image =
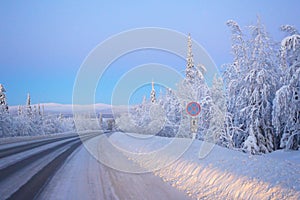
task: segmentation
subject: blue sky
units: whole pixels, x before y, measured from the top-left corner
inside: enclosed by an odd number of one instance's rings
[[[1,1],[0,7],[0,82],[5,85],[9,105],[25,104],[27,91],[31,93],[32,103],[45,102],[71,103],[74,80],[81,64],[90,51],[98,44],[114,34],[130,29],[144,27],[159,27],[173,29],[186,34],[191,33],[193,38],[205,48],[218,66],[231,61],[230,48],[230,32],[225,24],[228,19],[235,19],[242,27],[256,22],[256,15],[260,16],[271,36],[277,41],[283,38],[283,34],[279,30],[280,25],[291,24],[300,29],[299,12],[299,0],[248,0],[242,1],[238,0],[218,1],[214,0],[200,1],[160,1],[156,0],[148,1],[90,1],[86,0],[70,1],[13,1]],[[110,77],[97,89],[96,102],[110,103],[110,98],[112,86],[123,72],[143,62],[160,62],[179,66],[184,65],[184,61],[173,59],[169,56],[164,56],[159,53],[149,58],[149,54],[141,52],[139,57],[143,60],[136,60],[129,56],[116,62],[107,76]],[[119,70],[120,65],[128,66]]]

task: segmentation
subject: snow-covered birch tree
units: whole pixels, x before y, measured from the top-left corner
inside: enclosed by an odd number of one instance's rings
[[[273,110],[272,115],[273,123],[275,130],[276,134],[276,138],[278,142],[277,148],[295,149],[299,149],[300,143],[300,60],[300,36],[297,30],[293,26],[285,25],[287,26],[282,26],[282,30],[288,33],[288,36],[282,40],[280,53],[281,63],[282,87],[276,92],[276,96],[273,103]]]
[[[230,28],[232,35],[231,39],[232,43],[232,48],[233,61],[232,63],[223,65],[224,71],[223,76],[223,80],[225,85],[226,105],[227,110],[225,117],[225,127],[226,135],[223,136],[229,139],[231,138],[233,142],[232,146],[236,148],[240,148],[247,135],[246,134],[243,126],[245,125],[243,123],[236,113],[242,108],[239,108],[239,98],[242,79],[243,74],[248,68],[248,47],[246,39],[238,23],[232,20],[228,20],[226,25]],[[230,145],[225,142],[222,144],[226,146]]]
[[[277,76],[275,54],[272,42],[265,29],[258,18],[256,25],[250,27],[250,39],[245,38],[240,29],[237,23],[231,20],[227,23],[232,30],[233,34],[233,43],[232,47],[234,56],[234,62],[228,66],[225,72],[226,89],[227,95],[228,111],[233,117],[232,121],[234,126],[232,130],[238,130],[234,138],[236,147],[240,147],[253,154],[261,152],[266,153],[274,150],[274,142],[273,138],[274,134],[271,115],[272,109],[272,103],[277,86],[276,82]]]

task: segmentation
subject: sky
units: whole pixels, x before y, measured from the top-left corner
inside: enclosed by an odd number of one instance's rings
[[[161,1],[157,0],[147,1],[120,1],[116,0],[108,1],[79,0],[75,1],[44,1],[30,0],[24,1],[12,0],[10,1],[1,1],[0,6],[0,82],[7,90],[7,100],[9,105],[22,105],[26,103],[26,95],[30,92],[32,103],[38,103],[53,102],[67,104],[72,103],[73,86],[79,69],[84,60],[97,45],[113,35],[130,29],[146,27],[158,27],[171,29],[186,34],[191,33],[193,39],[202,45],[218,66],[231,62],[232,58],[230,51],[230,32],[226,25],[227,20],[232,19],[236,21],[243,27],[255,23],[258,14],[274,41],[280,41],[285,35],[278,30],[281,25],[290,24],[300,29],[299,10],[299,0],[229,0],[219,1],[215,0],[173,1],[169,0]],[[142,51],[135,55],[120,59],[112,64],[111,68],[106,71],[106,78],[99,82],[95,98],[96,102],[109,104],[112,90],[114,85],[122,75],[135,66],[147,62],[155,62],[176,65],[179,71],[184,69],[185,62],[181,59],[177,59],[169,55],[160,52]],[[135,90],[134,94],[139,94]]]

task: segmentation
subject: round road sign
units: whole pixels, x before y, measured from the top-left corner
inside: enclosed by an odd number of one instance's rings
[[[201,109],[200,104],[196,102],[192,102],[188,103],[188,104],[186,108],[187,113],[192,116],[196,116],[200,113]]]

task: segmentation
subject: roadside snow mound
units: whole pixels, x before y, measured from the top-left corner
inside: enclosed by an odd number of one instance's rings
[[[165,167],[155,171],[153,173],[175,187],[186,192],[189,196],[199,199],[300,199],[300,151],[277,151],[272,153],[259,156],[255,156],[224,148],[216,145],[210,154],[203,159],[199,159],[199,150],[203,142],[199,141],[193,141],[190,147],[179,159]],[[146,139],[135,138],[133,133],[130,135],[118,132],[111,135],[109,139],[113,144],[125,150],[124,153],[128,158],[134,161],[144,168],[151,168],[154,162],[161,163],[165,162],[166,156],[162,155],[154,160],[146,157],[147,152],[153,152],[165,145],[165,149],[172,140],[180,140],[175,143],[179,144],[188,139],[176,138],[165,138],[153,136]],[[141,154],[145,156],[138,156]]]

